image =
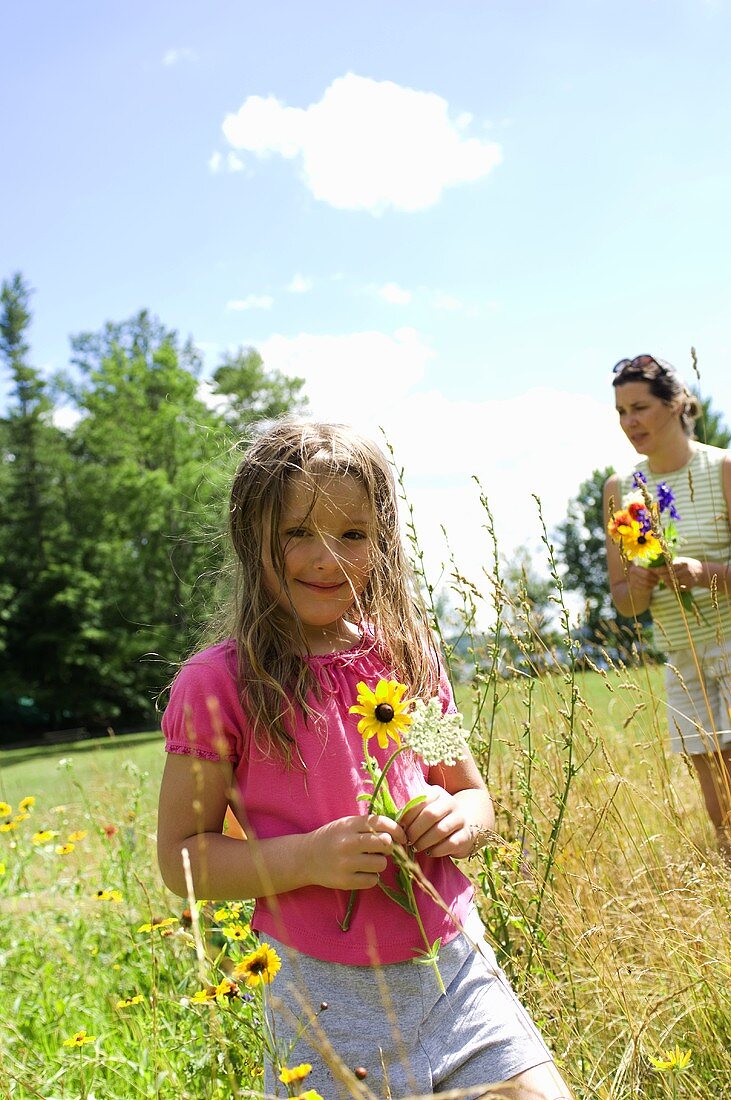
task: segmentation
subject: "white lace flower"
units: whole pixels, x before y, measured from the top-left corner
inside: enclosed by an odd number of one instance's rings
[[[458,714],[443,715],[441,701],[435,697],[425,704],[421,700],[417,700],[411,715],[412,722],[403,735],[404,741],[429,765],[444,763],[451,765],[468,754],[466,735],[462,725],[462,716]]]

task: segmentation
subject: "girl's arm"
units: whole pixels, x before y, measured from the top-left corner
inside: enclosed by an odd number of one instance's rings
[[[637,616],[648,610],[654,588],[660,579],[659,570],[645,568],[623,561],[618,547],[610,537],[606,534],[606,549],[608,572],[611,594],[614,605],[621,614],[628,618]],[[603,507],[605,531],[613,510],[621,508],[621,487],[619,478],[615,475],[607,480],[604,490],[604,503]]]
[[[424,851],[434,857],[450,856],[462,859],[473,854],[492,837],[495,824],[495,816],[491,798],[473,756],[470,754],[453,765],[439,765],[430,767],[427,800],[402,817],[401,822],[410,844],[418,851]]]
[[[407,842],[402,828],[389,818],[374,815],[340,818],[311,832],[263,840],[241,840],[222,834],[221,829],[229,802],[246,829],[245,815],[232,793],[232,765],[171,753],[167,755],[159,801],[158,830],[158,858],[163,880],[172,891],[182,897],[187,896],[181,849],[188,848],[196,897],[221,900],[269,896],[312,885],[348,890],[375,887],[394,843]]]

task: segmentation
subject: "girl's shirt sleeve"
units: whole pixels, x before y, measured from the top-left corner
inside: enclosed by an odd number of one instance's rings
[[[162,729],[166,743],[166,751],[176,754],[191,755],[208,760],[238,763],[242,756],[244,733],[247,724],[238,695],[235,671],[235,657],[230,646],[220,645],[199,653],[183,665],[173,683],[169,701],[162,718]]]

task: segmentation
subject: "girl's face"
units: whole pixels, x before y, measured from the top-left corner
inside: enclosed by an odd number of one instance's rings
[[[276,533],[284,558],[283,576],[279,575],[273,564],[269,550],[269,538],[265,537],[263,560],[264,583],[269,593],[276,598],[279,606],[289,617],[298,620],[313,652],[328,652],[331,643],[352,641],[352,635],[343,622],[366,587],[370,574],[370,557],[373,517],[366,491],[358,480],[348,475],[318,480],[316,492],[301,478],[294,480],[286,491],[278,529]]]
[[[631,381],[615,387],[615,403],[622,429],[639,454],[650,455],[665,445],[674,441],[678,432],[684,435],[680,418],[680,408],[667,404],[651,392],[649,383],[641,381]]]

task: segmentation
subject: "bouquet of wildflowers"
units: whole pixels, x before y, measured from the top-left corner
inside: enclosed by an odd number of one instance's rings
[[[647,487],[647,479],[641,471],[635,471],[633,478],[633,491],[626,499],[622,508],[612,513],[607,526],[608,535],[619,547],[625,558],[647,568],[656,568],[672,563],[674,549],[678,541],[676,521],[680,520],[672,490],[666,482],[659,482],[656,488],[656,499],[652,498]],[[695,605],[690,592],[680,590],[679,595],[684,606],[689,609]]]
[[[404,700],[406,686],[391,680],[380,680],[373,690],[361,681],[357,686],[357,702],[349,711],[360,716],[358,730],[363,739],[364,758],[363,763],[372,791],[358,797],[368,803],[368,812],[387,816],[398,822],[409,810],[427,800],[424,794],[417,795],[401,807],[397,806],[390,791],[387,775],[398,756],[408,749],[416,753],[429,765],[441,763],[452,764],[466,755],[467,747],[461,714],[443,715],[440,700],[434,697],[426,705],[420,700]],[[415,917],[426,948],[415,961],[433,966],[442,993],[444,988],[438,968],[438,953],[441,940],[429,943],[419,910],[414,889],[413,854],[397,847],[394,854],[397,888],[390,887],[379,881],[379,886],[386,895]],[[382,767],[370,753],[368,747],[373,736],[384,751],[393,742],[396,747]],[[349,928],[356,896],[353,890],[341,927],[344,932]]]

